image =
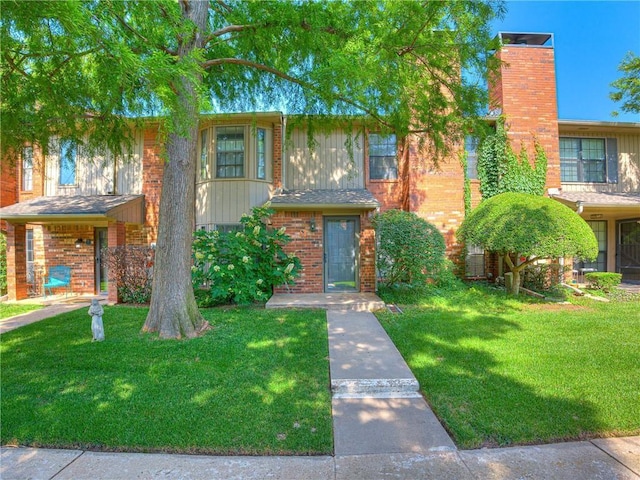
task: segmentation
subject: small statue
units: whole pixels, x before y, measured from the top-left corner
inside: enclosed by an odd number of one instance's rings
[[[93,336],[93,341],[102,341],[105,339],[103,323],[102,316],[104,312],[103,307],[99,303],[97,299],[92,299],[88,314],[92,316],[92,324],[91,324]]]

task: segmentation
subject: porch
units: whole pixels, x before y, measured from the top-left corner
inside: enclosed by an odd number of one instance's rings
[[[372,293],[360,292],[362,293],[329,293],[307,294],[274,294],[265,305],[266,309],[285,308],[314,308],[331,310],[372,311],[385,309],[385,304],[376,294]]]

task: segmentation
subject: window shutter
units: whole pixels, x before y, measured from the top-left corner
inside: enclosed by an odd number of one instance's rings
[[[618,159],[617,138],[606,138],[607,164],[607,183],[618,183]]]

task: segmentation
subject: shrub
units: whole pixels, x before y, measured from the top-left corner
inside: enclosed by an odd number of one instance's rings
[[[112,247],[104,249],[103,256],[107,263],[109,280],[116,283],[120,303],[128,303],[141,304],[150,302],[152,284],[153,250],[145,246],[137,246],[128,245],[124,246]]]
[[[589,287],[597,290],[601,290],[605,292],[608,292],[615,287],[620,284],[622,279],[622,275],[618,273],[608,272],[593,272],[585,274],[585,278],[589,283]]]
[[[293,254],[286,255],[283,248],[290,240],[283,228],[277,230],[266,226],[266,221],[275,212],[266,205],[253,208],[250,215],[245,214],[241,219],[241,228],[238,232],[196,231],[193,245],[193,256],[192,279],[199,306],[209,306],[230,303],[243,304],[266,301],[271,295],[273,287],[292,282],[298,275],[301,267],[299,259]]]
[[[388,285],[399,284],[418,285],[423,284],[430,279],[436,281],[440,273],[445,271],[445,242],[442,235],[435,226],[420,218],[414,213],[397,210],[391,210],[374,217],[373,222],[378,238],[377,258],[376,262],[378,271],[382,282]]]
[[[7,290],[7,269],[6,246],[6,237],[4,233],[0,233],[0,295],[6,294]]]
[[[533,264],[526,267],[523,273],[523,286],[528,289],[538,292],[548,292],[555,289],[556,286],[562,282],[563,273],[568,271],[572,268],[569,266],[562,266],[556,262],[552,263]]]

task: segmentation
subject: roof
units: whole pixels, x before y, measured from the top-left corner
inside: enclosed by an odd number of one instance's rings
[[[567,204],[572,204],[577,207],[580,202],[583,207],[618,208],[636,208],[640,216],[640,193],[618,193],[596,192],[564,192],[556,195],[552,195],[553,198]]]
[[[371,192],[365,189],[337,189],[335,190],[295,190],[285,191],[274,196],[271,200],[271,207],[275,209],[284,210],[338,209],[343,208],[351,208],[363,210],[373,210],[379,207],[380,205]]]
[[[558,119],[558,128],[561,135],[566,132],[605,133],[632,134],[636,135],[640,133],[640,122],[618,122],[598,121],[582,120]]]
[[[0,218],[14,224],[27,223],[78,223],[87,222],[92,223],[111,220],[133,223],[144,223],[144,195],[97,195],[95,196],[44,196],[9,206],[0,208]]]

